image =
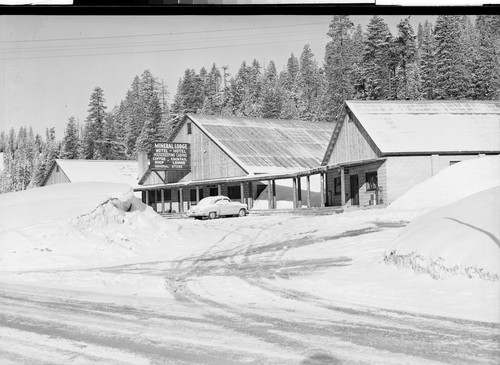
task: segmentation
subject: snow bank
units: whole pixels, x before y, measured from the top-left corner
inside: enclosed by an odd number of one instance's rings
[[[490,280],[497,280],[500,276],[500,185],[493,188],[480,192],[446,206],[436,209],[417,218],[409,224],[395,241],[393,246],[384,255],[385,262],[405,267],[410,267],[419,272],[425,272],[436,278],[441,278],[452,275],[462,275]]]
[[[157,243],[169,234],[167,226],[157,224],[162,219],[135,196],[131,187],[127,185],[107,183],[72,183],[55,185],[0,195],[0,270],[29,270],[39,268],[93,267],[123,261],[136,255],[141,246]]]
[[[475,193],[500,185],[500,156],[489,156],[463,161],[453,165],[441,171],[436,175],[421,183],[411,189],[391,204],[387,209],[404,209],[411,210],[426,209],[431,209],[443,206],[452,203]]]

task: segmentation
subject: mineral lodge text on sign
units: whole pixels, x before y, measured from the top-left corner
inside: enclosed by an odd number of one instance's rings
[[[161,143],[159,142],[154,144],[153,157],[153,163],[156,168],[166,168],[177,169],[186,168],[188,165],[189,154],[188,151],[189,144],[185,143]]]

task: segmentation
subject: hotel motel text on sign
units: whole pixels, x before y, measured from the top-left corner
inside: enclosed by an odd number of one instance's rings
[[[190,143],[178,143],[158,142],[154,142],[150,158],[150,169],[153,170],[181,171],[190,170]]]

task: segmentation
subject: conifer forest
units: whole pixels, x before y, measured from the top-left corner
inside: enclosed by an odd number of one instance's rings
[[[111,107],[106,104],[105,90],[98,86],[89,91],[88,112],[84,121],[80,123],[73,117],[68,118],[63,136],[55,136],[55,128],[47,128],[45,135],[35,134],[30,126],[0,132],[0,151],[3,155],[3,169],[0,173],[0,192],[18,191],[41,185],[55,159],[137,159],[137,152],[148,152],[153,140],[169,138],[186,112],[217,115],[306,120],[312,122],[334,122],[344,100],[500,100],[500,17],[493,15],[466,16],[458,15],[439,15],[433,24],[427,21],[414,29],[407,18],[399,21],[396,34],[392,34],[384,18],[374,15],[365,29],[355,24],[345,15],[334,15],[327,30],[329,42],[325,45],[325,57],[321,61],[316,59],[309,46],[305,44],[300,55],[282,55],[287,60],[283,71],[278,72],[275,61],[261,64],[256,60],[243,60],[238,70],[229,70],[226,66],[210,63],[198,71],[188,67],[180,77],[175,94],[170,98],[166,84],[148,70],[134,77],[120,104]]]

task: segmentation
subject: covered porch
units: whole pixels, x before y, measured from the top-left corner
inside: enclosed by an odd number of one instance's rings
[[[142,201],[146,204],[152,206],[154,210],[160,213],[184,213],[206,196],[225,195],[231,199],[246,203],[250,209],[266,209],[273,210],[278,209],[277,192],[277,181],[286,180],[291,181],[291,209],[300,209],[323,208],[333,206],[345,206],[347,189],[345,174],[346,169],[381,162],[385,159],[373,159],[325,166],[305,170],[275,174],[259,174],[236,177],[170,183],[145,186],[134,189],[134,191],[142,193]],[[334,181],[328,181],[334,174],[338,174],[340,178],[340,201],[334,200]],[[261,204],[256,208],[256,200],[260,197],[259,202],[262,203],[263,193],[267,202],[265,208]],[[319,200],[313,199],[311,195],[319,193]],[[319,186],[313,186],[313,179]]]

